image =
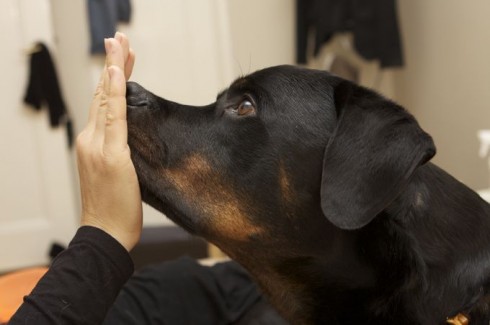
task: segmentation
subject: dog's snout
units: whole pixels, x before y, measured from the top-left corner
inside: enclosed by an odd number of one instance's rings
[[[148,92],[141,86],[137,83],[133,82],[127,82],[126,91],[126,96],[127,104],[128,106],[137,107],[144,107],[148,105]]]

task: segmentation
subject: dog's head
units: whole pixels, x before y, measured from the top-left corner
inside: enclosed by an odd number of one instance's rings
[[[163,99],[132,83],[128,84],[129,143],[141,186],[143,199],[191,232],[201,235],[221,247],[232,256],[260,254],[259,250],[251,253],[250,246],[266,250],[275,249],[291,254],[313,248],[328,232],[363,228],[398,196],[418,166],[429,160],[436,153],[432,140],[419,126],[413,117],[399,106],[368,90],[324,72],[288,66],[279,66],[262,70],[238,79],[227,89],[219,94],[215,103],[201,107],[186,106]]]

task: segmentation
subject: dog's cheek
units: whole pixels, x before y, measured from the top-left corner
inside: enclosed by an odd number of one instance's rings
[[[167,158],[166,146],[156,138],[143,130],[131,124],[128,127],[128,144],[130,148],[133,161],[136,162],[142,160],[153,169],[157,169],[164,163]],[[142,172],[140,169],[136,171]]]
[[[252,221],[253,210],[249,198],[233,189],[222,177],[218,171],[212,167],[208,160],[202,155],[194,154],[185,159],[179,168],[173,168],[165,171],[167,177],[173,185],[184,203],[194,211],[195,216],[188,216],[198,223],[204,237],[212,241],[225,242],[230,240],[241,241],[246,241],[250,238],[261,233],[264,230]]]
[[[281,196],[282,206],[287,207],[296,205],[296,196],[294,193],[292,182],[291,178],[286,168],[285,164],[281,161],[279,165],[278,180],[279,187]]]

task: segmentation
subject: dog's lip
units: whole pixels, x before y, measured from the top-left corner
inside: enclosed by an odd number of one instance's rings
[[[145,98],[135,98],[127,97],[127,106],[131,108],[146,107],[148,106],[148,100]]]
[[[127,106],[130,108],[135,108],[144,107],[148,106],[148,102],[138,102],[134,103],[127,103]]]

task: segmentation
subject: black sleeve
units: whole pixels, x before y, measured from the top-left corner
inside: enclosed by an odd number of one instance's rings
[[[125,282],[129,279],[133,271],[133,263],[128,253],[123,246],[112,237],[98,228],[85,226],[80,228],[67,249],[56,257],[49,270],[38,283],[30,295],[26,296],[23,304],[17,311],[9,323],[10,325],[21,324],[101,324],[105,316]]]

